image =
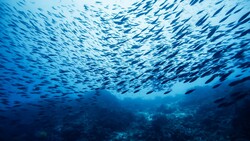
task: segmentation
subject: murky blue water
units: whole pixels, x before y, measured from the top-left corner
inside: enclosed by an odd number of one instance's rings
[[[0,5],[0,118],[0,141],[15,141],[28,140],[41,141],[111,141],[120,140],[129,141],[133,140],[150,141],[156,140],[161,141],[171,140],[175,141],[226,140],[238,141],[243,140],[250,140],[249,120],[250,60],[250,3],[246,0],[233,1],[229,0],[210,1],[206,0],[161,0],[101,1],[82,1],[78,0],[66,1],[59,0],[51,1],[14,0],[8,1],[1,0]]]

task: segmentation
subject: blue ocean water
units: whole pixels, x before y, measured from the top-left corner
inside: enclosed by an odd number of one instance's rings
[[[0,0],[0,133],[0,141],[250,141],[250,33],[250,2],[246,0],[212,0],[132,0],[128,1],[116,0],[108,1],[66,0],[43,1],[27,0]]]

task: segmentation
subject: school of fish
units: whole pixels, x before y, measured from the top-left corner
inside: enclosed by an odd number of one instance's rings
[[[0,2],[0,47],[0,98],[2,104],[8,105],[8,99],[13,93],[25,98],[36,96],[43,98],[67,96],[73,94],[81,96],[85,91],[102,89],[113,90],[121,94],[132,93],[139,93],[143,89],[150,89],[145,94],[161,91],[165,94],[171,93],[173,84],[178,82],[191,83],[200,78],[210,76],[204,84],[208,84],[217,78],[221,82],[211,87],[217,88],[237,69],[241,70],[242,75],[238,75],[228,86],[232,87],[250,80],[250,76],[240,77],[245,73],[249,72],[250,64],[250,7],[250,3],[245,0],[238,1],[231,5],[226,3],[230,0],[211,1],[205,0],[175,0],[171,3],[167,0],[142,0],[135,3],[127,9],[115,4],[112,9],[101,2],[96,2],[101,8],[85,4],[79,9],[76,4],[52,6],[49,10],[41,8],[30,10],[27,6],[28,1],[20,0],[13,6],[4,1]],[[196,89],[190,89],[185,94],[191,94]],[[223,97],[213,102],[217,103],[223,101]],[[114,12],[108,14],[107,9]],[[199,11],[193,13],[192,9]],[[236,93],[238,97],[243,96]]]

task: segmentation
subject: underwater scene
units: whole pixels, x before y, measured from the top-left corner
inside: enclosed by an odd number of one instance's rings
[[[250,0],[245,0],[40,0],[0,0],[0,141],[250,141]]]

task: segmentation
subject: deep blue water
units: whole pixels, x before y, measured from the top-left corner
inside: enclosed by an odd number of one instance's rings
[[[0,141],[250,141],[250,23],[250,2],[246,0],[235,1],[231,0],[138,0],[124,1],[120,0],[106,1],[57,0],[53,1],[17,0],[0,0],[0,133]]]

